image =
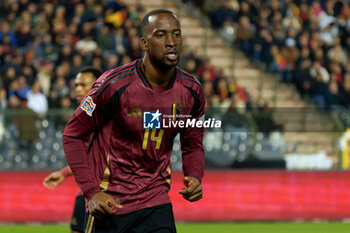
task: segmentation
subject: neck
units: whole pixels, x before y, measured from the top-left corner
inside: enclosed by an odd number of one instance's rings
[[[175,71],[175,67],[172,67],[168,69],[162,69],[154,65],[146,55],[143,59],[142,66],[141,65],[143,72],[144,72],[146,77],[151,84],[155,86],[162,87],[166,87],[170,81]]]

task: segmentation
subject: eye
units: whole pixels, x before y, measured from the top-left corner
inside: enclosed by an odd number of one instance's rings
[[[160,33],[155,36],[158,36],[156,37],[160,39],[164,37],[164,33]]]
[[[181,35],[181,33],[179,32],[175,32],[174,35],[176,37],[180,37]]]

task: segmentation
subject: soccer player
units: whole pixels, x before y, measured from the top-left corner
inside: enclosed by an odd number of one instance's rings
[[[85,96],[89,91],[99,76],[103,73],[98,69],[94,67],[85,67],[80,70],[76,77],[74,81],[75,85],[75,93],[77,101],[80,103]],[[78,195],[76,196],[74,208],[70,226],[72,233],[84,233],[84,221],[86,212],[85,203],[85,199],[80,189]],[[43,184],[46,188],[50,189],[54,189],[62,183],[68,176],[73,175],[71,170],[68,166],[58,171],[53,172],[44,179]]]
[[[170,159],[174,137],[180,132],[184,178],[183,180],[185,187],[178,192],[188,201],[196,201],[202,198],[201,180],[204,174],[203,127],[161,127],[161,119],[170,116],[173,122],[179,121],[176,116],[183,116],[188,120],[199,121],[204,119],[205,97],[201,86],[195,78],[176,66],[179,62],[182,44],[180,22],[174,13],[165,9],[158,9],[145,14],[141,24],[142,35],[140,44],[144,54],[143,58],[106,72],[99,78],[72,117],[65,128],[63,136],[63,145],[67,160],[79,185],[88,201],[89,218],[87,222],[86,233],[120,233],[125,232],[148,233],[172,233],[176,231],[172,207],[168,193],[171,182],[171,166]],[[92,135],[94,138],[89,155],[84,140]]]

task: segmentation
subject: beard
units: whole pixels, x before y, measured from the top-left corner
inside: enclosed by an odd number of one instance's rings
[[[179,62],[179,56],[175,61],[171,62],[172,61],[167,62],[167,58],[168,57],[164,56],[160,59],[159,59],[154,56],[150,54],[149,53],[149,58],[151,63],[152,63],[155,68],[159,69],[163,72],[166,72],[170,70],[170,69],[175,67]]]

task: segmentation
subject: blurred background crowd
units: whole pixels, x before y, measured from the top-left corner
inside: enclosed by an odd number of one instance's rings
[[[108,0],[62,0],[1,0],[0,5],[0,135],[6,139],[19,135],[22,140],[23,147],[31,146],[38,139],[47,140],[49,133],[56,134],[55,139],[61,139],[59,133],[79,103],[75,100],[74,79],[78,71],[85,66],[94,66],[104,71],[142,57],[142,52],[139,45],[139,27],[144,11],[142,4],[127,6],[124,1]],[[301,0],[297,1],[259,0],[182,0],[186,4],[191,3],[210,19],[212,28],[221,33],[232,46],[240,49],[254,62],[264,63],[268,72],[281,74],[281,81],[294,84],[302,96],[309,99],[320,109],[346,108],[350,107],[350,5],[349,1],[333,0]],[[208,57],[200,56],[185,43],[180,66],[198,78],[202,84],[211,110],[215,115],[215,109],[226,108],[224,118],[229,119],[235,127],[249,127],[249,121],[235,110],[241,108],[250,111],[269,111],[269,102],[257,98],[253,92],[239,85],[235,77],[227,77],[223,71],[213,66]],[[263,122],[261,131],[283,130],[281,126],[273,122],[272,117],[254,118]],[[37,155],[49,158],[51,152],[42,152],[46,142],[42,142],[41,147],[35,144],[36,152],[40,151],[47,155]],[[40,128],[50,128],[54,121],[54,129],[40,132]],[[58,151],[64,156],[61,146],[56,145]],[[19,158],[32,157],[24,152]],[[53,165],[60,158],[55,157],[51,161]],[[37,119],[42,119],[39,126],[35,123]],[[11,153],[15,160],[18,151]],[[46,165],[37,165],[43,169]],[[6,148],[11,149],[10,142]]]
[[[348,108],[350,104],[350,8],[349,1],[333,0],[310,0],[284,1],[272,0],[268,1],[256,0],[212,1],[192,0],[184,0],[184,2],[191,2],[200,8],[202,12],[208,15],[213,27],[223,31],[231,41],[255,61],[266,63],[268,71],[281,73],[283,82],[292,82],[298,89],[301,95],[309,97],[317,107],[329,109],[336,108]]]
[[[141,5],[130,9],[120,1],[96,1],[92,0],[80,1],[52,1],[4,0],[0,6],[1,17],[0,40],[0,94],[1,108],[13,109],[26,107],[33,111],[39,116],[44,117],[50,109],[69,109],[77,106],[74,94],[74,77],[82,67],[92,65],[104,71],[142,57],[142,52],[139,45],[139,39],[140,13],[144,13]],[[227,78],[205,58],[197,56],[186,46],[180,65],[190,73],[198,77],[203,84],[207,95],[216,106],[237,93],[245,105],[248,101],[248,96],[242,88],[238,88],[234,83],[229,83]]]

